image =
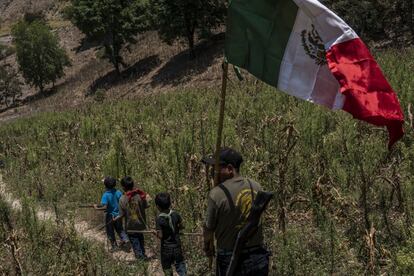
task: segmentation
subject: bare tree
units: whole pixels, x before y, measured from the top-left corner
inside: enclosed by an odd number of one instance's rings
[[[7,107],[13,106],[16,102],[16,99],[22,95],[21,87],[21,83],[16,72],[10,65],[6,64],[7,65],[0,65],[0,104],[4,105]]]

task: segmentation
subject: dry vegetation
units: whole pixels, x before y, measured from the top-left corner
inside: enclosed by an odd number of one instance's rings
[[[235,77],[231,77],[223,144],[235,147],[244,153],[246,161],[241,172],[260,182],[268,190],[276,191],[277,196],[266,216],[266,243],[272,250],[273,273],[280,275],[325,275],[395,274],[412,275],[414,268],[412,229],[413,213],[413,123],[411,107],[413,103],[413,51],[386,51],[377,54],[378,60],[399,96],[406,115],[406,135],[391,153],[386,150],[386,130],[357,122],[342,112],[330,112],[306,102],[300,102],[260,83],[236,81]],[[0,148],[0,157],[6,160],[5,177],[9,183],[18,180],[19,185],[10,186],[18,196],[27,195],[39,204],[57,207],[62,216],[69,210],[74,210],[73,202],[95,202],[102,191],[102,185],[96,185],[104,175],[110,174],[119,177],[130,173],[143,188],[151,194],[168,190],[174,199],[174,207],[183,214],[187,230],[196,232],[200,230],[204,213],[208,188],[205,169],[199,161],[204,154],[213,151],[217,118],[217,89],[185,89],[177,88],[177,92],[146,96],[138,100],[118,101],[105,100],[101,103],[89,104],[74,111],[40,114],[34,118],[7,123],[0,128],[0,136],[3,142]],[[199,243],[186,239],[186,249],[191,272],[198,275],[206,269],[206,259],[202,257]],[[156,210],[152,207],[149,213],[150,222],[154,220]]]
[[[143,95],[167,91],[177,87],[209,87],[218,85],[220,74],[220,66],[223,48],[223,38],[222,29],[216,31],[217,35],[210,40],[200,41],[195,49],[199,56],[194,60],[190,60],[185,45],[177,42],[172,45],[167,45],[160,40],[155,32],[151,31],[138,36],[138,44],[130,45],[123,50],[123,55],[129,67],[124,71],[121,78],[117,77],[111,65],[106,61],[98,58],[99,54],[94,45],[83,42],[84,35],[69,22],[62,19],[56,15],[56,7],[45,1],[41,5],[47,6],[49,11],[47,15],[49,24],[58,35],[62,45],[69,55],[72,66],[66,69],[64,77],[56,83],[56,87],[50,87],[45,95],[39,95],[35,89],[27,86],[23,86],[23,94],[18,107],[0,112],[0,121],[6,120],[42,111],[64,110],[88,102],[94,101],[97,95],[98,100],[104,97],[116,99],[125,98],[130,99],[139,97]],[[12,2],[18,2],[4,10],[2,14],[7,14],[11,17],[14,12],[18,13],[21,4],[18,0]],[[10,28],[11,22],[6,21],[0,32],[7,33]],[[15,57],[11,56],[3,62],[9,63],[16,67]],[[2,38],[10,44],[9,38],[6,36]]]
[[[125,49],[123,54],[129,67],[118,79],[110,64],[97,58],[96,47],[81,44],[83,36],[75,27],[50,15],[51,21],[73,63],[64,76],[45,97],[38,97],[35,91],[27,87],[20,106],[0,114],[0,121],[44,111],[53,111],[3,124],[0,128],[0,158],[7,162],[3,172],[8,182],[19,184],[11,186],[15,195],[32,200],[27,208],[39,205],[51,207],[64,217],[74,213],[87,219],[91,217],[75,210],[74,204],[97,201],[103,187],[95,185],[107,173],[118,177],[131,173],[143,188],[152,194],[164,190],[170,191],[175,201],[175,207],[183,213],[188,231],[199,231],[204,214],[208,184],[205,169],[198,161],[206,153],[213,150],[217,117],[217,101],[223,41],[220,29],[214,40],[198,42],[198,59],[190,61],[184,46],[178,43],[171,46],[162,43],[153,31],[139,36],[137,44]],[[410,275],[414,274],[413,203],[413,88],[414,54],[412,49],[404,51],[390,50],[376,53],[378,60],[399,96],[407,119],[405,126],[407,134],[391,153],[386,151],[386,130],[359,123],[342,113],[334,113],[280,94],[259,82],[238,82],[234,76],[230,77],[228,107],[224,133],[224,143],[240,149],[245,154],[243,173],[259,181],[266,189],[276,191],[277,197],[266,216],[266,244],[273,250],[272,271],[278,275],[339,275],[386,274]],[[80,273],[88,273],[98,268],[101,274],[108,271],[107,258],[95,246],[79,241],[73,233],[35,223],[27,213],[13,213],[13,224],[21,236],[27,253],[34,246],[44,249],[47,257],[24,259],[23,269],[45,265],[50,257],[57,270],[74,272],[79,269],[51,257],[56,251],[50,237],[65,238],[68,242],[67,254],[71,263],[91,261],[96,267],[81,267]],[[187,240],[185,244],[191,272],[197,275],[205,271],[205,261],[197,241]],[[45,243],[31,237],[40,234],[48,237]],[[7,206],[0,201],[1,213],[10,214]],[[0,260],[11,261],[10,257],[0,254]],[[114,265],[114,273],[121,270],[122,266]],[[154,218],[156,210],[151,208],[150,219]],[[4,229],[5,234],[15,233]],[[14,63],[12,56],[7,61]]]
[[[219,33],[214,40],[200,42],[196,50],[200,53],[197,58],[189,61],[188,52],[183,44],[177,43],[170,46],[160,41],[155,32],[148,32],[140,36],[137,44],[124,50],[124,56],[129,68],[124,71],[121,78],[117,77],[111,65],[107,62],[97,58],[95,48],[88,45],[81,47],[82,34],[73,26],[58,28],[58,34],[64,47],[67,51],[73,65],[66,69],[66,74],[64,78],[57,82],[54,89],[50,88],[48,96],[38,99],[37,92],[33,88],[25,87],[25,92],[22,101],[22,106],[5,112],[0,117],[7,118],[16,113],[25,114],[37,111],[61,110],[95,100],[93,96],[98,92],[106,97],[118,99],[123,98],[132,99],[150,93],[167,91],[179,86],[184,88],[195,87],[210,87],[219,85],[220,71],[220,64],[222,55],[223,35]],[[8,61],[14,63],[13,56]]]

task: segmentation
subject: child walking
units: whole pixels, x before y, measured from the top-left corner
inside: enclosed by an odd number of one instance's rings
[[[169,276],[173,275],[172,267],[173,263],[179,276],[185,276],[187,272],[186,264],[183,255],[181,247],[181,243],[179,235],[180,229],[182,229],[182,220],[179,213],[171,209],[171,201],[169,193],[158,193],[155,198],[155,204],[160,212],[156,220],[156,225],[157,235],[161,241],[161,264],[165,275]]]
[[[125,218],[126,231],[133,250],[137,260],[146,260],[147,258],[145,254],[144,239],[143,233],[138,232],[146,229],[147,231],[146,216],[145,210],[149,207],[148,203],[149,195],[140,189],[134,187],[135,183],[131,177],[127,176],[121,180],[121,184],[125,192],[125,193],[121,198],[119,203],[120,205],[120,209],[119,216],[114,219],[115,221],[119,221],[123,218]]]
[[[123,193],[115,188],[117,182],[115,178],[111,177],[105,177],[103,182],[106,189],[102,196],[100,205],[94,204],[94,208],[97,210],[105,210],[105,223],[106,233],[112,247],[112,250],[116,249],[117,245],[115,235],[115,231],[116,231],[121,240],[120,245],[125,244],[128,240],[126,233],[123,229],[121,221],[113,221],[113,219],[119,215],[119,201]]]

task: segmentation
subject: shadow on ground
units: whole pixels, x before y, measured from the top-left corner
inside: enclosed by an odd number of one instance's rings
[[[129,67],[118,76],[115,70],[111,71],[96,79],[89,85],[87,85],[86,94],[88,96],[94,95],[98,89],[107,90],[122,84],[132,83],[145,76],[149,75],[149,82],[139,83],[132,88],[135,89],[145,87],[179,86],[190,82],[195,77],[204,73],[214,64],[217,62],[217,58],[222,57],[224,48],[224,33],[219,33],[207,40],[202,41],[195,46],[196,59],[190,59],[188,50],[183,51],[170,58],[164,64],[157,53],[138,61],[133,65]],[[101,71],[106,70],[107,64],[101,62],[97,59],[93,59],[83,66],[78,73],[67,77],[63,79],[54,87],[46,90],[42,93],[37,93],[16,101],[16,104],[7,108],[0,106],[0,114],[13,108],[20,107],[47,98],[68,87],[72,89],[79,86],[78,82],[82,83],[89,82],[90,78],[97,74]],[[85,40],[74,50],[81,52],[97,46],[92,42]],[[129,94],[130,89],[122,95]]]
[[[115,70],[112,71],[94,81],[89,88],[88,95],[92,95],[99,89],[105,89],[105,90],[122,83],[133,81],[140,78],[149,73],[155,68],[161,64],[161,60],[159,59],[158,55],[152,55],[137,62],[133,65],[129,67],[121,73],[120,77]]]
[[[2,113],[14,108],[19,107],[25,105],[29,103],[33,103],[38,101],[49,97],[57,93],[65,84],[66,83],[63,83],[59,84],[44,90],[43,92],[37,92],[34,94],[25,97],[21,99],[16,99],[15,103],[7,107],[0,107],[0,113]]]
[[[220,33],[212,37],[211,39],[203,41],[196,45],[195,49],[196,57],[195,59],[190,60],[188,50],[182,52],[171,58],[157,73],[152,79],[151,84],[153,87],[163,85],[171,85],[176,86],[196,75],[198,75],[206,71],[214,62],[214,60],[222,55],[224,47],[224,33]]]
[[[80,43],[81,44],[73,49],[76,53],[78,53],[89,50],[90,49],[95,48],[101,46],[101,43],[96,41],[91,40],[86,37],[85,37],[81,39]]]

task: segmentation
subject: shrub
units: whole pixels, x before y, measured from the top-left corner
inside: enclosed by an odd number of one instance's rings
[[[21,96],[22,93],[19,79],[19,77],[15,71],[11,66],[7,65],[0,65],[0,103],[8,107],[14,105],[17,98]]]
[[[104,48],[105,52],[104,58],[108,59],[114,66],[118,74],[121,72],[120,65],[126,66],[122,59],[121,52],[123,46],[128,43],[136,43],[135,36],[140,32],[147,28],[147,19],[145,11],[145,3],[141,1],[115,0],[71,0],[71,5],[66,11],[66,15],[78,29],[82,31],[89,40],[97,42]]]
[[[165,41],[170,44],[177,39],[185,39],[189,48],[190,58],[194,58],[195,56],[194,48],[195,44],[195,34],[198,33],[200,37],[206,37],[210,35],[212,29],[220,25],[224,20],[226,9],[224,1],[220,0],[163,0],[150,0],[151,13],[153,17],[153,23],[161,38]]]
[[[47,25],[41,20],[36,20],[29,22],[22,20],[12,27],[13,40],[16,48],[17,61],[21,72],[27,83],[37,87],[42,93],[47,84],[56,82],[56,80],[64,75],[64,67],[70,65],[68,57],[63,49],[59,46],[57,37],[53,34]]]

